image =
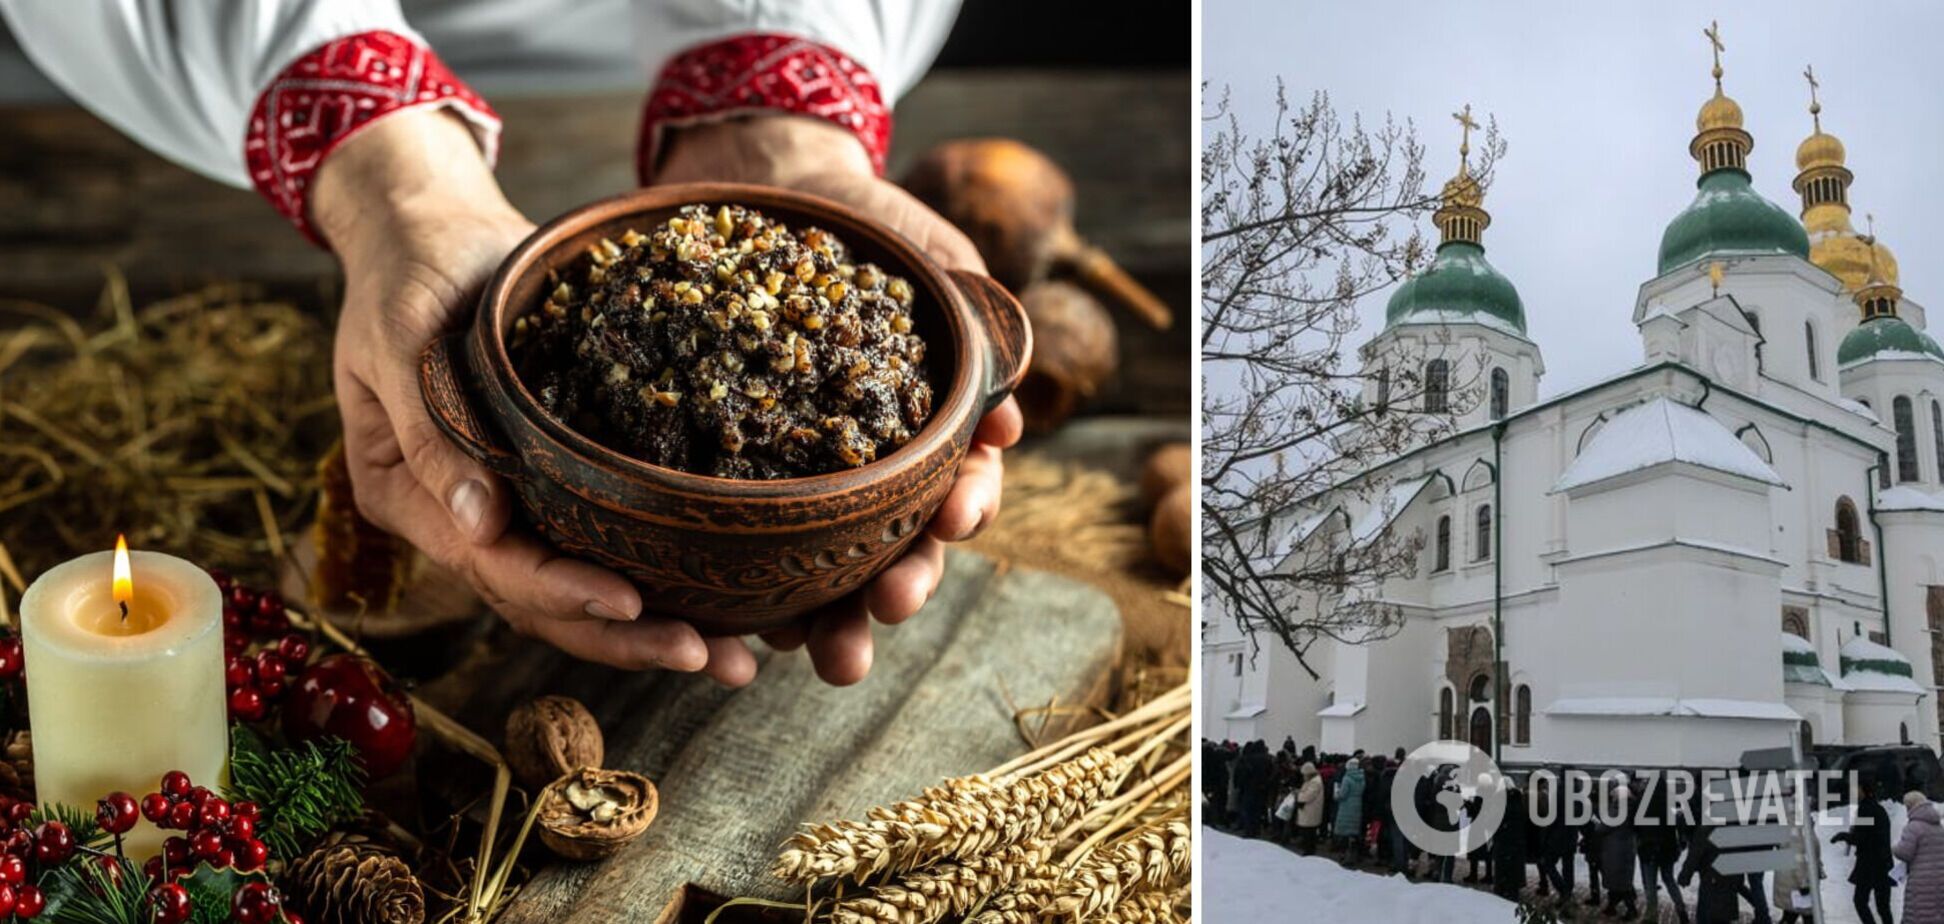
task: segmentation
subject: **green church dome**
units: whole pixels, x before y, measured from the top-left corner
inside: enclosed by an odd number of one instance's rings
[[[1442,324],[1475,322],[1497,327],[1525,336],[1526,327],[1522,302],[1514,285],[1490,264],[1481,245],[1466,240],[1450,240],[1440,245],[1433,263],[1423,272],[1403,282],[1387,301],[1386,327],[1416,323]]]
[[[1753,190],[1749,175],[1740,169],[1722,168],[1705,173],[1697,184],[1698,192],[1693,202],[1665,228],[1659,251],[1659,272],[1664,273],[1708,256],[1736,254],[1792,254],[1807,259],[1810,247],[1806,232],[1794,216]]]
[[[1909,354],[1926,354],[1944,361],[1944,351],[1934,339],[1912,327],[1899,317],[1893,315],[1873,318],[1864,322],[1846,336],[1839,347],[1839,363],[1845,365],[1874,357],[1886,352]]]

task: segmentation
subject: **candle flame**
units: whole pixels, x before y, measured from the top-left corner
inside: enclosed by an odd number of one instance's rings
[[[134,598],[130,560],[124,535],[118,535],[115,552],[113,571],[113,598],[121,607],[125,615],[128,605]]]

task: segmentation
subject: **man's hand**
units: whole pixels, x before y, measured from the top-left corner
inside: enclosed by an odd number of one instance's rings
[[[984,273],[986,268],[968,238],[901,188],[876,176],[864,149],[849,133],[829,122],[778,114],[684,128],[675,133],[654,176],[654,183],[713,181],[745,182],[790,188],[843,203],[895,229],[945,268]],[[914,615],[933,594],[943,573],[944,543],[972,538],[998,515],[1003,471],[1000,451],[1018,441],[1024,424],[1016,404],[1010,399],[980,422],[954,488],[911,550],[863,589],[806,618],[803,624],[763,636],[772,646],[786,650],[806,645],[821,678],[832,684],[854,684],[867,674],[872,660],[871,619],[894,625]]]
[[[335,343],[334,382],[344,424],[346,457],[360,511],[374,523],[408,540],[438,563],[462,575],[518,631],[540,637],[576,657],[628,669],[704,670],[728,686],[746,683],[755,673],[754,657],[737,639],[705,640],[686,622],[642,616],[641,595],[628,580],[605,569],[564,557],[531,536],[508,530],[512,500],[507,486],[449,442],[424,409],[418,377],[419,353],[430,341],[469,324],[480,290],[506,254],[534,228],[502,195],[467,128],[446,113],[423,111],[383,118],[330,154],[319,170],[311,195],[313,224],[339,255],[347,285]]]

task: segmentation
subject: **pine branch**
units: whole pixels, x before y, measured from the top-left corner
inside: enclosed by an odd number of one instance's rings
[[[58,803],[51,803],[37,807],[29,817],[27,824],[30,828],[51,820],[60,821],[69,829],[76,844],[87,847],[100,847],[111,841],[111,836],[99,828],[92,810],[83,810],[77,807]]]
[[[232,734],[231,779],[226,795],[232,802],[246,800],[259,804],[262,814],[257,833],[276,858],[292,861],[315,839],[339,824],[357,818],[363,813],[362,772],[351,744],[334,736],[282,749],[271,749],[247,726],[235,725]]]
[[[147,884],[146,879],[132,861],[122,858],[116,861],[120,867],[118,876],[112,876],[92,860],[62,864],[40,881],[47,898],[47,905],[40,919],[56,924],[145,924],[149,918],[143,905]]]

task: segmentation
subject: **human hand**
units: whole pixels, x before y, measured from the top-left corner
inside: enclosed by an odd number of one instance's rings
[[[654,173],[654,184],[709,181],[754,183],[793,189],[842,203],[895,229],[943,267],[984,274],[987,270],[968,238],[906,191],[876,175],[862,146],[847,131],[826,121],[787,115],[765,115],[679,129],[667,143],[665,156]],[[821,679],[843,686],[862,680],[872,661],[871,619],[894,625],[914,615],[935,592],[944,567],[944,544],[972,538],[998,515],[1003,472],[1001,450],[1018,442],[1024,426],[1017,404],[1010,398],[981,420],[951,492],[909,551],[862,589],[810,615],[800,624],[762,636],[772,647],[784,650],[806,647]]]
[[[447,440],[424,408],[418,376],[419,354],[428,343],[468,323],[480,290],[508,252],[534,229],[504,198],[469,131],[455,117],[439,112],[410,112],[383,118],[332,152],[318,171],[311,195],[313,224],[341,259],[346,289],[334,350],[334,382],[343,421],[346,461],[361,514],[464,578],[515,630],[541,638],[575,657],[627,669],[705,670],[723,684],[740,685],[754,676],[755,662],[747,647],[733,639],[705,640],[685,622],[642,615],[642,596],[628,580],[608,570],[566,557],[528,534],[509,529],[512,496],[505,484]]]

